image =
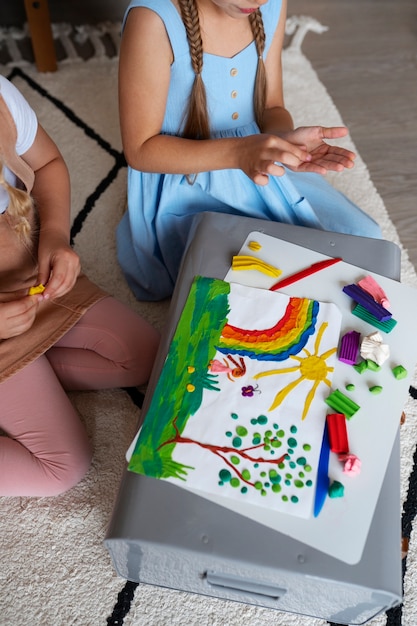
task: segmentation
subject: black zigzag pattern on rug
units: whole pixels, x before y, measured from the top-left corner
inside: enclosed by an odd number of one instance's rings
[[[417,514],[417,444],[413,456],[413,467],[409,479],[407,495],[403,505],[402,518],[401,522],[402,528],[402,538],[408,543],[410,539],[414,521]],[[387,613],[387,619],[386,626],[402,626],[402,605],[391,609]],[[402,564],[402,571],[403,583],[407,568],[407,555],[405,555]],[[417,389],[411,385],[409,391],[410,396],[413,400],[417,400]]]
[[[12,83],[14,78],[19,77],[27,82],[32,89],[48,100],[56,107],[73,123],[82,130],[89,138],[94,140],[104,151],[114,158],[115,162],[113,167],[109,171],[107,175],[100,181],[93,193],[88,196],[84,205],[75,218],[71,228],[71,243],[73,243],[76,236],[82,229],[84,222],[94,207],[97,201],[105,192],[115,179],[121,169],[126,168],[126,162],[123,152],[119,151],[114,148],[93,129],[89,126],[61,101],[55,97],[19,68],[14,68],[7,77]]]
[[[122,626],[124,622],[124,618],[126,617],[130,610],[135,591],[139,584],[128,580],[120,592],[119,592],[115,606],[111,615],[106,620],[108,626]]]
[[[116,150],[92,128],[88,125],[60,100],[52,95],[19,67],[14,67],[6,77],[12,82],[17,77],[22,79],[36,92],[46,99],[63,113],[67,119],[83,130],[87,137],[93,140],[108,154],[114,159],[114,164],[89,196],[75,218],[71,230],[71,243],[81,231],[84,223],[97,201],[113,182],[121,169],[127,166],[123,152]],[[411,535],[413,524],[417,514],[417,446],[413,458],[413,468],[409,480],[407,496],[403,506],[402,519],[402,534],[404,539],[409,540]],[[125,618],[130,610],[138,583],[127,580],[118,595],[111,617],[106,618],[108,626],[122,626]],[[402,626],[402,605],[386,611],[386,626]],[[138,408],[142,407],[144,396],[138,389],[125,388],[132,401]],[[409,393],[411,398],[417,401],[417,388],[410,386]],[[407,556],[403,560],[403,580],[407,569]],[[333,622],[328,622],[329,626],[342,626]]]

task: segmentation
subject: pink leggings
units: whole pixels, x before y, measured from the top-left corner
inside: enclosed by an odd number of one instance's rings
[[[150,374],[159,341],[159,334],[148,323],[125,305],[110,296],[93,306],[47,353],[8,379],[0,385],[0,451],[0,496],[51,496],[64,492],[79,482],[89,469],[92,453],[86,432],[66,393],[70,390],[93,390],[120,387],[136,386],[146,383]]]

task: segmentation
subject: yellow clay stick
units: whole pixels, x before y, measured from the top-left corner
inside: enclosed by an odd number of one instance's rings
[[[232,263],[232,270],[257,270],[269,276],[278,277],[282,274],[282,270],[279,269],[255,257],[242,255],[233,256]]]

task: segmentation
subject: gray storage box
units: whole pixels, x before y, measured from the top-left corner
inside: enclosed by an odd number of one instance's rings
[[[400,446],[398,433],[396,439],[363,554],[359,563],[350,565],[170,483],[125,471],[105,541],[118,575],[130,580],[312,616],[343,624],[361,624],[401,602],[402,591],[401,564]],[[249,233],[259,231],[331,256],[339,256],[351,264],[398,280],[400,275],[400,250],[391,242],[337,234],[255,219],[206,212],[195,219],[170,309],[169,318],[146,395],[142,415],[144,419],[193,278],[197,274],[223,279],[230,267],[232,256],[237,253]]]

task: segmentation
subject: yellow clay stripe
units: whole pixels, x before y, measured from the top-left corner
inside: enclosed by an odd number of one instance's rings
[[[257,270],[263,273],[273,277],[279,277],[283,271],[255,257],[242,255],[238,255],[233,257],[232,262],[232,270]]]

